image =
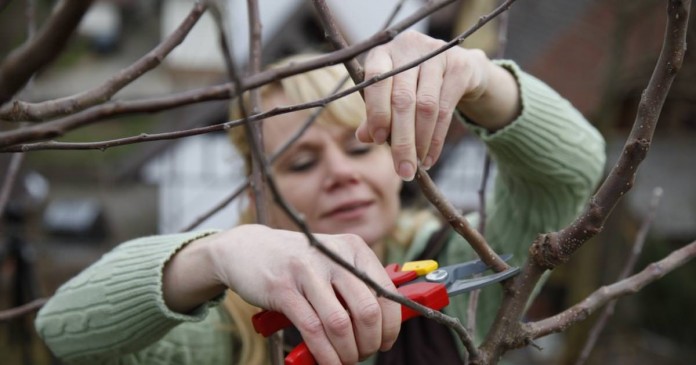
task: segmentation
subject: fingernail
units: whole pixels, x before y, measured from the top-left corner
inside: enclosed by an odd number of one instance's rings
[[[412,163],[411,163],[407,161],[402,161],[399,165],[399,169],[398,171],[399,175],[402,179],[406,181],[410,181],[413,180],[415,173],[415,169]]]
[[[425,170],[429,170],[432,166],[433,162],[433,158],[431,156],[427,156],[424,160],[422,164],[422,166]]]
[[[374,142],[378,144],[383,144],[386,140],[388,131],[384,128],[379,128],[374,131],[373,136]]]

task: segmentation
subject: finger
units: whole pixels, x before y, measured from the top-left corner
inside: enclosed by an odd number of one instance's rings
[[[416,106],[415,143],[417,155],[424,165],[438,117],[440,108],[440,94],[443,81],[443,76],[444,66],[443,61],[444,57],[438,57],[421,65],[418,78],[418,88],[416,96]]]
[[[376,143],[381,144],[385,142],[389,135],[391,127],[391,111],[390,102],[392,86],[392,78],[387,78],[368,87],[364,90],[364,95],[366,107],[367,123],[367,128],[372,140]],[[374,49],[368,55],[365,62],[365,80],[370,79],[392,69],[392,59],[382,46]]]
[[[391,144],[392,156],[397,174],[403,179],[407,181],[412,180],[416,172],[415,123],[415,115],[416,93],[418,78],[418,68],[413,68],[394,76],[391,97],[391,111],[392,115],[391,136]]]
[[[380,307],[381,319],[381,339],[380,350],[387,350],[392,347],[398,336],[401,326],[401,305],[393,301],[380,296],[377,300]],[[384,289],[391,292],[397,292],[396,288],[381,263],[371,250],[366,246],[364,254],[357,254],[354,259],[356,268],[361,268],[364,272]]]
[[[335,364],[340,362],[340,357],[324,331],[322,322],[316,312],[303,296],[298,295],[294,300],[286,300],[283,304],[283,312],[286,316],[296,327],[300,332],[304,341],[318,364]]]
[[[447,63],[445,72],[443,75],[443,82],[440,93],[440,104],[436,123],[435,124],[428,151],[422,165],[426,170],[433,166],[439,158],[443,149],[447,133],[452,120],[453,114],[458,103],[462,96],[469,87],[471,70],[467,66],[466,62],[457,62],[450,59]],[[456,77],[450,77],[447,75],[456,75]]]
[[[350,313],[356,338],[359,356],[362,359],[374,353],[380,349],[382,341],[382,320],[381,307],[372,291],[361,281],[349,273],[345,273],[336,276],[333,281],[334,287],[341,295]]]
[[[323,331],[343,363],[356,363],[359,359],[357,345],[350,316],[348,312],[338,300],[329,279],[313,275],[308,277],[303,281],[302,288],[305,296],[316,312],[323,328]]]

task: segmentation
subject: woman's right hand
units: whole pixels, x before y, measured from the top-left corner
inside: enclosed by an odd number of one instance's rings
[[[400,330],[401,313],[399,304],[375,295],[367,285],[311,246],[303,233],[272,229],[259,225],[244,225],[194,241],[177,253],[165,268],[163,285],[166,304],[173,310],[188,311],[217,295],[226,288],[230,288],[251,304],[267,309],[282,312],[298,329],[316,360],[323,364],[354,363],[380,350],[390,349]],[[355,235],[315,235],[324,245],[388,290],[396,291],[381,263],[363,240]],[[337,293],[344,299],[345,307],[337,300]]]

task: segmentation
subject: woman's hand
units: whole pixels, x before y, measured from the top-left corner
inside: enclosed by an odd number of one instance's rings
[[[353,363],[378,351],[390,348],[398,335],[401,319],[400,305],[384,298],[377,298],[366,284],[310,246],[302,233],[272,229],[259,225],[244,225],[193,242],[179,252],[165,268],[164,288],[166,304],[173,309],[190,310],[229,287],[252,305],[284,313],[298,329],[316,360],[321,364]],[[364,241],[355,235],[315,235],[323,244],[388,290],[397,291],[380,262]],[[337,300],[337,293],[344,299],[345,307]]]
[[[430,168],[440,156],[455,107],[482,126],[492,131],[499,129],[511,122],[519,112],[519,92],[516,82],[510,73],[490,61],[482,51],[454,47],[417,66],[368,87],[364,93],[366,105],[367,119],[358,129],[356,135],[359,140],[381,144],[390,139],[395,170],[404,180],[412,180],[415,174],[417,158],[425,169]],[[368,79],[404,65],[426,54],[443,46],[444,42],[413,31],[406,31],[387,44],[373,49],[368,55],[365,62],[365,78]]]

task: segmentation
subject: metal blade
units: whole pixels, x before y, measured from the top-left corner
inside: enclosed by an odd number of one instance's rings
[[[471,291],[509,278],[519,273],[520,270],[517,266],[501,272],[477,278],[456,281],[447,287],[448,294],[452,296]]]

